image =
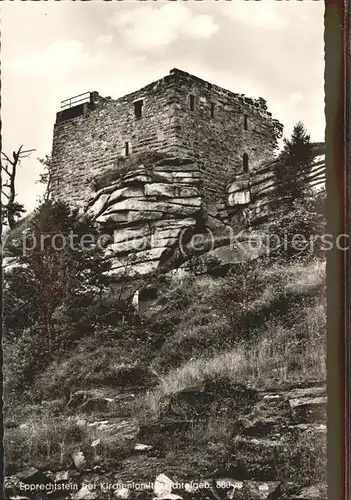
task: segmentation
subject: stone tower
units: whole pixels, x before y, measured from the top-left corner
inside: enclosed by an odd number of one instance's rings
[[[91,92],[83,96],[62,102],[64,109],[57,114],[54,130],[52,157],[52,192],[54,198],[84,206],[91,195],[93,178],[114,167],[118,168],[115,162],[120,156],[131,156],[150,151],[192,158],[202,171],[206,198],[210,200],[217,197],[235,174],[255,169],[272,158],[276,138],[283,126],[268,113],[264,99],[251,99],[224,89],[177,69],[172,69],[169,75],[135,92],[115,100],[101,97],[97,92]]]

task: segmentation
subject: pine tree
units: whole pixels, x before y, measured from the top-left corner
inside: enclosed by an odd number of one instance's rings
[[[295,258],[303,260],[318,258],[322,256],[322,248],[318,237],[315,244],[305,246],[293,245],[292,238],[298,236],[308,242],[323,234],[324,230],[323,200],[317,198],[313,196],[309,185],[308,178],[313,158],[313,150],[309,134],[300,120],[295,126],[290,139],[284,139],[284,147],[275,169],[276,179],[276,187],[271,198],[275,201],[275,218],[270,224],[270,233],[280,237],[280,241],[286,243],[273,252],[272,257],[285,260]]]
[[[312,145],[310,141],[310,136],[300,120],[294,127],[292,134],[290,139],[284,139],[284,147],[279,160],[276,170],[278,189],[277,187],[278,195],[282,196],[292,203],[305,197],[309,192],[307,179],[311,164],[312,156]]]

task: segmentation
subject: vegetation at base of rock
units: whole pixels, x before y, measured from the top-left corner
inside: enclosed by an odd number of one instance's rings
[[[110,264],[103,259],[102,252],[98,246],[94,246],[94,240],[98,235],[97,231],[91,221],[79,219],[76,212],[72,213],[68,205],[60,202],[54,203],[46,200],[39,208],[31,218],[27,232],[11,243],[12,254],[17,257],[14,281],[12,271],[6,281],[5,294],[6,326],[12,329],[31,326],[35,324],[45,325],[46,331],[53,327],[53,312],[59,306],[67,307],[74,305],[81,315],[80,310],[88,295],[91,303],[95,294],[108,283],[104,273],[109,270]],[[22,323],[18,320],[24,300],[26,296],[28,314]],[[27,282],[27,288],[24,294],[18,282],[22,278]],[[84,234],[90,236],[91,240],[90,246],[82,244]],[[81,299],[81,304],[71,302],[79,298]],[[74,241],[69,239],[70,235],[74,235]]]
[[[254,386],[269,384],[274,381],[283,382],[297,380],[323,380],[325,376],[325,306],[320,295],[324,279],[324,267],[322,263],[314,262],[307,267],[297,264],[286,267],[275,265],[258,275],[254,272],[251,278],[244,268],[242,275],[237,272],[227,278],[197,280],[184,286],[183,291],[187,296],[188,306],[180,312],[177,308],[177,322],[173,328],[173,334],[168,334],[160,347],[160,352],[153,363],[159,366],[162,374],[159,386],[150,398],[151,409],[157,414],[159,401],[163,398],[192,387],[200,387],[208,381],[247,382]],[[154,312],[161,318],[173,304],[171,295],[168,302]],[[242,285],[243,281],[250,285],[251,298]],[[149,310],[151,322],[153,312]],[[168,318],[168,332],[171,323]]]
[[[317,259],[323,259],[326,251],[332,248],[332,240],[326,237],[325,201],[325,197],[312,197],[307,196],[302,199],[291,202],[289,209],[285,206],[275,219],[267,223],[267,229],[282,245],[277,246],[271,256],[287,262],[292,258],[305,262]]]
[[[129,321],[117,328],[103,329],[80,344],[68,358],[54,363],[37,380],[36,387],[40,388],[42,398],[51,394],[56,397],[67,396],[68,392],[91,386],[117,384],[122,366],[151,366],[161,376],[173,378],[171,367],[176,371],[183,368],[185,373],[193,373],[193,379],[189,376],[188,385],[175,377],[181,389],[200,382],[199,373],[203,375],[213,367],[213,377],[226,378],[226,370],[231,379],[247,380],[249,372],[254,382],[275,379],[283,381],[292,376],[298,379],[323,379],[325,372],[324,361],[325,310],[320,295],[324,280],[324,265],[320,262],[313,262],[307,267],[296,263],[284,268],[276,264],[262,273],[258,274],[259,262],[256,270],[250,275],[247,271],[247,266],[238,266],[233,275],[218,279],[207,277],[196,279],[190,278],[179,284],[175,283],[143,317],[142,321]],[[245,363],[234,363],[236,356],[245,359]],[[216,367],[223,372],[216,375]]]
[[[205,274],[199,264],[199,275],[177,276],[155,272],[145,276],[125,274],[116,282],[112,281],[103,251],[66,248],[57,252],[49,239],[42,249],[34,244],[42,233],[98,234],[94,222],[71,211],[65,204],[47,201],[24,224],[29,250],[21,256],[20,231],[10,237],[9,253],[17,257],[16,265],[6,271],[4,361],[6,466],[8,474],[28,465],[55,470],[77,469],[74,457],[78,451],[87,468],[99,467],[119,473],[123,479],[152,480],[161,469],[180,478],[216,477],[221,471],[239,479],[281,480],[292,495],[304,487],[323,482],[326,468],[325,429],[326,327],[325,322],[325,263],[320,243],[298,250],[289,245],[247,262],[233,263],[221,269],[216,260]],[[269,234],[303,234],[307,239],[323,233],[323,219],[317,199],[304,195],[287,201],[285,208],[261,228]],[[157,296],[150,299],[143,312],[132,304],[136,290],[157,290]],[[196,262],[191,262],[190,269],[196,269]],[[147,445],[141,453],[139,443]]]
[[[54,468],[69,467],[71,462],[70,446],[61,454],[61,447],[65,434],[56,432],[57,426],[72,422],[72,412],[67,405],[70,395],[78,390],[96,387],[108,398],[135,373],[134,384],[145,387],[149,394],[139,396],[118,410],[121,415],[138,415],[143,426],[155,425],[155,432],[147,435],[147,441],[164,456],[165,466],[176,463],[180,470],[195,475],[212,471],[227,464],[237,467],[239,457],[251,474],[255,459],[244,450],[235,449],[233,441],[240,428],[240,414],[244,418],[246,402],[226,395],[229,389],[233,395],[238,386],[266,387],[272,384],[282,388],[286,385],[325,379],[325,313],[321,294],[324,278],[324,264],[315,260],[308,265],[293,262],[288,266],[275,263],[259,274],[253,268],[249,274],[246,265],[238,266],[233,275],[222,278],[190,278],[180,282],[175,281],[153,306],[144,315],[141,321],[128,321],[115,328],[105,328],[79,342],[78,349],[68,347],[52,361],[43,373],[37,375],[29,392],[34,408],[27,407],[27,414],[21,412],[14,427],[5,431],[12,443],[7,449],[7,464],[17,468],[24,462],[39,466],[45,463]],[[301,439],[299,446],[293,439],[284,452],[273,451],[261,457],[268,475],[276,471],[280,478],[293,479],[300,485],[309,485],[320,473],[324,465],[322,451],[313,459],[310,442]],[[157,431],[158,422],[167,418],[173,420],[194,418],[193,409],[182,402],[183,391],[194,390],[197,400],[203,386],[215,388],[216,398],[209,406],[206,419],[181,430]],[[123,441],[107,442],[96,458],[87,444],[95,439],[83,429],[76,439],[67,441],[83,450],[93,466],[96,462],[108,464],[129,454]],[[24,440],[27,430],[18,426],[23,423],[37,429],[30,441]],[[95,412],[88,417],[92,421],[111,417],[111,413]],[[230,311],[234,296],[242,298],[238,306]],[[294,465],[297,456],[304,465],[298,472]],[[41,401],[47,401],[50,418],[46,416]],[[37,354],[38,338],[33,337],[32,349]],[[13,406],[10,415],[16,415],[16,403],[8,401]],[[192,454],[195,462],[191,465],[187,457]],[[83,409],[82,417],[87,418]]]
[[[66,467],[72,464],[72,454],[77,450],[81,450],[91,465],[101,462],[100,458],[118,460],[125,456],[132,447],[130,443],[121,443],[117,440],[101,439],[101,433],[94,427],[86,427],[74,417],[59,418],[53,415],[50,406],[46,412],[42,408],[40,418],[32,417],[25,425],[19,428],[10,429],[6,432],[8,444],[7,449],[8,460],[5,466],[9,472],[15,467],[16,469],[29,463],[41,468],[49,468]],[[97,449],[92,448],[91,443],[97,439],[101,441]]]

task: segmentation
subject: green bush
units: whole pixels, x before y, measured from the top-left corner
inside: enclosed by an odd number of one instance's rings
[[[21,398],[25,396],[31,388],[36,376],[44,370],[52,361],[52,356],[49,351],[46,338],[41,329],[25,329],[21,335],[14,339],[4,339],[3,346],[4,368],[4,392],[9,395],[14,394]]]

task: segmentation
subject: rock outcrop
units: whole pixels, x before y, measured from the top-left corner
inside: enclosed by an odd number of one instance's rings
[[[99,224],[102,232],[110,234],[112,238],[106,249],[106,256],[113,259],[111,272],[118,275],[123,273],[127,270],[134,274],[145,274],[157,268],[164,254],[177,244],[187,228],[194,228],[201,217],[203,209],[203,200],[201,194],[201,173],[191,160],[172,158],[167,158],[156,163],[153,169],[149,170],[142,166],[124,175],[116,182],[100,190],[88,205],[87,214],[93,216]]]
[[[279,166],[279,161],[274,161],[249,173],[243,173],[236,175],[226,189],[226,197],[224,201],[226,212],[226,222],[244,224],[256,225],[260,223],[276,212],[280,200],[278,195],[279,187],[283,187],[279,182],[276,175],[276,170]],[[315,144],[313,147],[313,159],[310,170],[308,174],[308,184],[314,194],[325,192],[325,153],[323,144]]]
[[[215,267],[224,268],[240,262],[256,258],[267,250],[265,246],[265,222],[279,212],[279,201],[276,195],[278,184],[276,174],[277,162],[272,162],[249,172],[236,175],[227,187],[223,196],[210,202],[205,199],[203,189],[203,175],[194,160],[168,156],[156,162],[152,167],[140,165],[98,190],[85,207],[84,212],[98,223],[104,245],[106,257],[112,261],[110,273],[116,277],[144,275],[157,270],[164,272],[192,272],[199,275]],[[314,146],[314,158],[309,176],[309,185],[315,193],[323,193],[325,189],[325,172],[324,145],[319,144]],[[4,261],[4,271],[9,272],[18,265],[18,258],[7,255]]]
[[[169,157],[158,161],[150,170],[141,165],[123,175],[116,181],[98,191],[88,204],[86,214],[94,218],[99,225],[101,232],[108,236],[108,243],[106,247],[106,257],[112,260],[112,267],[110,272],[118,277],[128,272],[129,275],[143,275],[159,269],[167,272],[176,269],[187,269],[195,266],[206,271],[209,263],[230,264],[257,257],[257,246],[249,245],[258,235],[241,231],[239,236],[239,230],[234,234],[233,229],[226,221],[226,207],[221,200],[211,206],[204,201],[202,186],[202,174],[192,160]],[[245,201],[245,195],[239,194],[237,201]]]

